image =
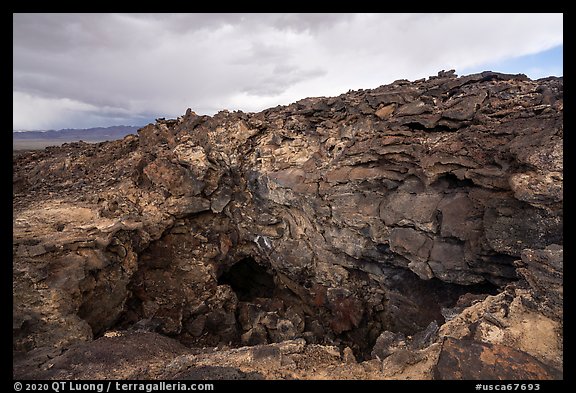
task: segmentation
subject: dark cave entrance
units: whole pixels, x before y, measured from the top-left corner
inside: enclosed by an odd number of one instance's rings
[[[211,269],[204,269],[209,265],[195,262],[192,245],[195,240],[184,241],[176,235],[169,234],[143,251],[138,258],[139,268],[128,285],[131,295],[125,302],[123,311],[114,325],[115,329],[124,329],[154,331],[175,338],[188,347],[197,348],[223,346],[236,347],[248,345],[260,345],[300,338],[311,344],[335,345],[342,350],[347,347],[351,348],[357,360],[371,359],[373,347],[382,332],[387,331],[409,337],[425,331],[434,320],[439,325],[463,308],[486,296],[498,293],[499,288],[491,284],[461,285],[446,283],[437,279],[423,280],[407,269],[387,267],[385,283],[375,280],[362,270],[346,267],[348,281],[340,287],[329,287],[313,276],[295,276],[276,270],[267,259],[257,254],[238,253],[211,265]]]
[[[400,269],[388,279],[387,304],[387,310],[389,319],[387,329],[396,333],[403,333],[407,335],[413,335],[422,330],[430,323],[435,321],[440,325],[446,322],[446,315],[450,316],[458,309],[462,309],[476,301],[490,295],[495,295],[500,292],[498,287],[488,282],[469,285],[463,285],[441,281],[437,277],[429,280],[422,280],[414,273],[408,270]]]
[[[247,257],[240,260],[233,265],[218,278],[218,285],[228,284],[237,295],[238,300],[248,302],[256,298],[272,298],[274,293],[275,286],[273,274],[272,276],[265,267],[259,264],[251,257]]]

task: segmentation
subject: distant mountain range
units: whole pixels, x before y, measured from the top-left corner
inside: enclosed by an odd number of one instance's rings
[[[98,142],[103,141],[120,139],[129,134],[136,134],[141,127],[135,126],[122,126],[101,127],[84,129],[68,129],[41,131],[13,131],[13,139],[22,141],[31,140],[44,140],[70,142],[75,141]]]

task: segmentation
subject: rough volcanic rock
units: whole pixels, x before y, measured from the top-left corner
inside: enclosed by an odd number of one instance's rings
[[[73,349],[108,344],[103,335],[112,330],[145,331],[166,335],[191,348],[218,348],[254,345],[265,347],[304,338],[303,351],[315,351],[316,345],[346,349],[344,364],[357,366],[359,377],[432,378],[440,352],[446,354],[445,336],[499,345],[522,351],[555,370],[562,370],[563,78],[531,80],[522,75],[508,75],[491,72],[458,77],[452,72],[440,72],[438,76],[414,82],[402,80],[370,90],[352,91],[334,98],[309,98],[256,113],[222,111],[210,118],[190,111],[175,120],[160,120],[119,141],[91,144],[79,142],[14,156],[13,281],[13,349],[19,365],[14,376],[25,377],[48,369],[48,359],[59,359],[63,375],[79,377],[66,360]],[[189,377],[218,374],[232,378],[339,377],[323,371],[270,374],[228,365],[223,353],[188,373]],[[524,330],[528,322],[540,341]]]
[[[562,375],[557,371],[539,361],[526,353],[505,346],[468,340],[458,340],[448,337],[444,342],[435,371],[437,379],[462,380],[534,380],[561,379]]]

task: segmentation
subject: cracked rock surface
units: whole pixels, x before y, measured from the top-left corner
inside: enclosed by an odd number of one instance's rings
[[[563,307],[563,78],[531,80],[523,76],[488,72],[460,77],[443,71],[436,76],[413,82],[402,80],[370,90],[351,91],[334,98],[312,97],[257,113],[221,111],[212,117],[196,115],[192,110],[175,120],[160,119],[121,140],[96,144],[74,143],[13,156],[13,345],[15,378],[348,379],[562,379]]]

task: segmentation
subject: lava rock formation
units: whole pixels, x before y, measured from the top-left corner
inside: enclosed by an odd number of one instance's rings
[[[118,141],[94,144],[72,143],[14,156],[13,174],[13,345],[15,378],[131,378],[260,379],[264,378],[423,379],[562,379],[563,169],[563,78],[547,78],[533,81],[524,76],[488,72],[460,77],[444,70],[434,77],[413,82],[402,80],[370,90],[352,91],[334,98],[309,98],[256,113],[222,111],[213,116],[199,116],[190,110],[176,120],[161,119]]]

